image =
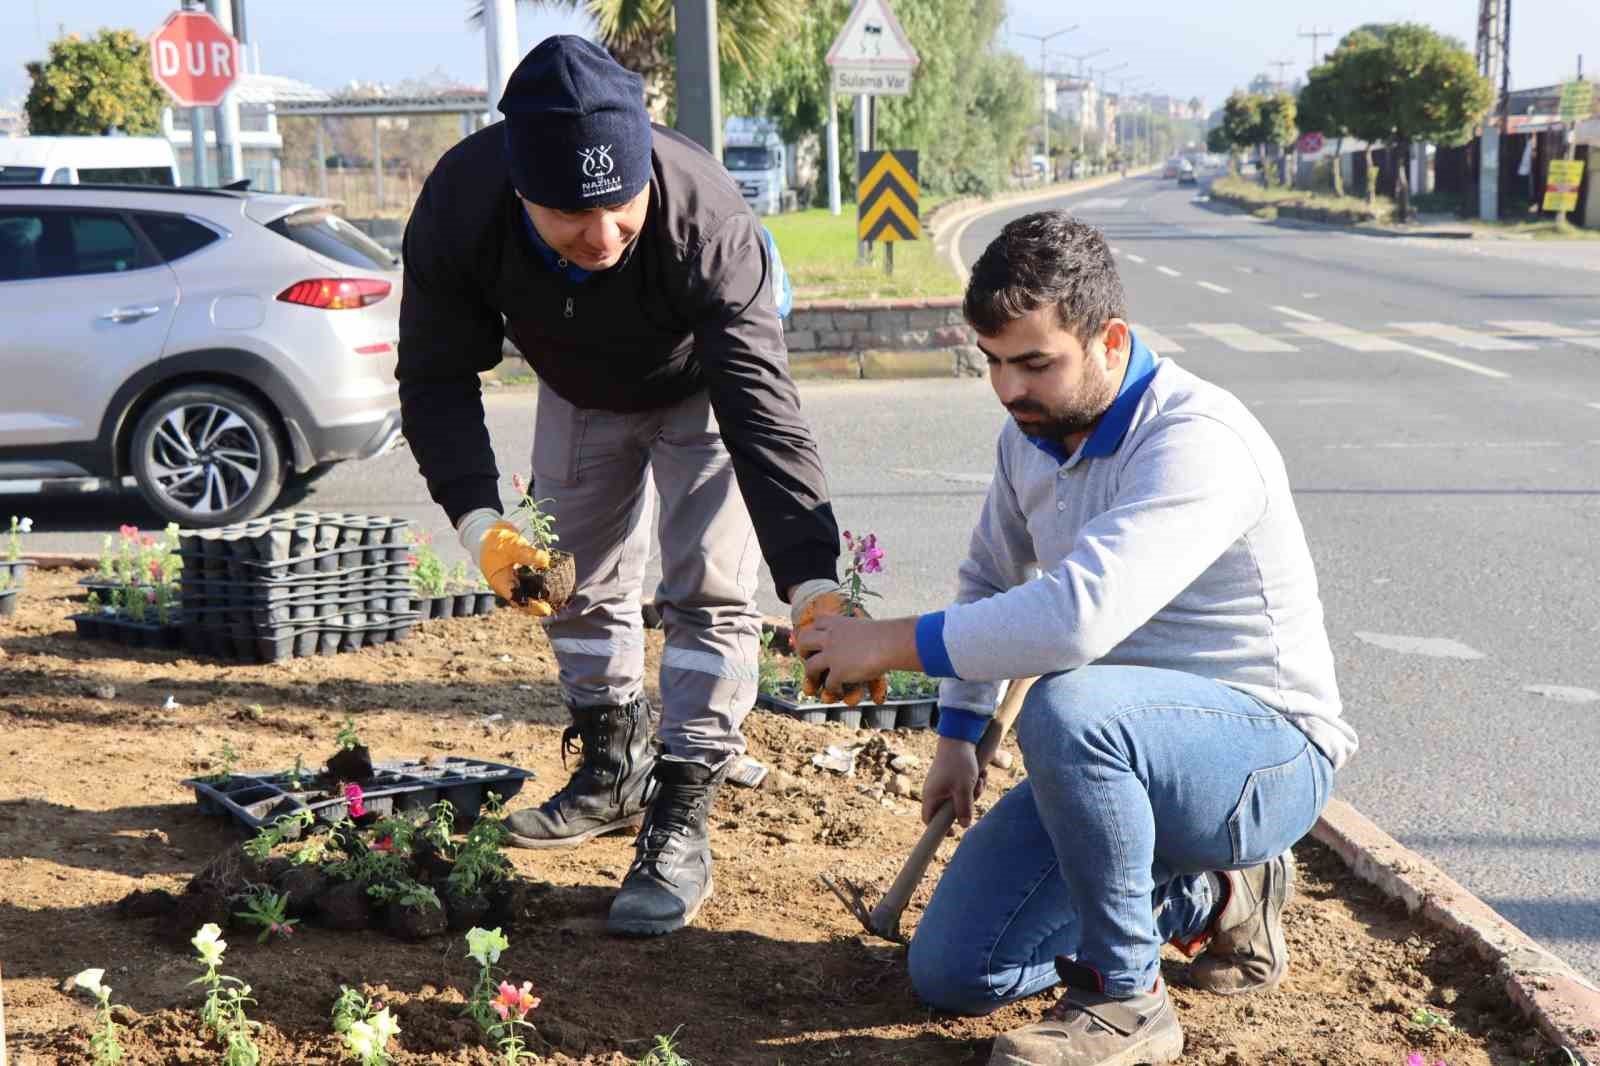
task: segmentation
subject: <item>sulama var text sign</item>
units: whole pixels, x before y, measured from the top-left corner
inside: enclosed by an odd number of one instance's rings
[[[149,39],[152,69],[155,78],[181,107],[210,107],[220,105],[240,73],[240,45],[210,14],[194,11],[180,11],[172,14]]]

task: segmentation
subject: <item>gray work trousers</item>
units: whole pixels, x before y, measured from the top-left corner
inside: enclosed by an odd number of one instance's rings
[[[624,704],[641,694],[645,657],[640,596],[658,507],[663,575],[655,598],[667,637],[660,670],[662,744],[666,753],[714,766],[745,749],[740,726],[757,692],[760,616],[754,602],[760,557],[756,536],[706,393],[702,392],[671,407],[633,414],[578,408],[540,384],[532,462],[535,499],[554,498],[542,508],[554,517],[560,548],[575,554],[577,589],[571,604],[547,623],[565,698],[574,708]]]

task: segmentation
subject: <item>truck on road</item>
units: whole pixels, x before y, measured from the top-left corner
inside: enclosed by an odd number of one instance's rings
[[[794,210],[798,205],[798,191],[791,185],[790,148],[783,143],[776,121],[764,118],[731,117],[726,120],[724,134],[724,165],[738,183],[744,199],[759,216]]]

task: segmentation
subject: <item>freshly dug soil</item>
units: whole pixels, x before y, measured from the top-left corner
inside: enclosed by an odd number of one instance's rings
[[[366,930],[373,922],[373,909],[364,884],[354,881],[336,882],[315,899],[314,910],[320,924],[331,930],[354,931]]]
[[[442,934],[447,930],[448,924],[447,914],[441,908],[424,905],[420,906],[404,905],[394,902],[384,907],[384,926],[389,933],[403,940],[418,941]]]
[[[509,803],[513,810],[537,803],[564,782],[558,739],[567,719],[542,628],[518,611],[424,623],[406,640],[344,655],[249,667],[77,640],[67,619],[78,572],[32,574],[16,617],[0,624],[0,948],[11,1066],[88,1066],[89,1000],[60,992],[62,979],[89,966],[108,969],[130,1064],[215,1064],[220,1050],[197,1036],[198,967],[186,942],[203,921],[227,921],[207,894],[182,892],[202,864],[236,838],[224,819],[202,815],[179,779],[219,769],[214,754],[230,740],[245,771],[282,769],[326,752],[347,713],[380,758],[456,753],[524,766],[541,775]],[[868,938],[816,879],[824,869],[885,889],[921,830],[916,801],[884,793],[891,769],[875,747],[850,778],[812,769],[809,758],[825,746],[879,738],[897,754],[930,760],[931,734],[871,734],[754,713],[746,725],[751,752],[773,769],[759,791],[724,786],[711,818],[717,889],[691,928],[664,938],[625,941],[604,934],[606,908],[633,854],[628,835],[605,837],[571,850],[508,852],[526,885],[500,968],[507,979],[534,983],[540,1061],[568,1066],[619,1066],[639,1060],[655,1035],[677,1031],[681,1052],[698,1066],[858,1066],[983,1064],[995,1033],[1036,1020],[1054,997],[1042,995],[979,1019],[932,1015],[911,993],[903,949]],[[1515,1066],[1563,1063],[1512,1009],[1486,965],[1454,941],[1421,925],[1354,878],[1321,846],[1300,845],[1301,877],[1285,920],[1293,961],[1289,979],[1275,992],[1229,1000],[1178,987],[1183,965],[1174,955],[1165,965],[1189,1046],[1182,1062],[1207,1066],[1400,1066],[1412,1049],[1455,1066]],[[377,929],[354,933],[304,924],[286,941],[230,932],[223,972],[250,982],[266,1063],[326,1066],[345,1060],[327,1020],[341,983],[363,990],[393,1009],[401,1027],[394,1060],[403,1066],[488,1066],[494,1059],[459,1013],[476,972],[458,935],[404,943]],[[912,929],[954,841],[945,844],[902,924]],[[1020,757],[1011,771],[992,769],[984,805],[1020,778]],[[116,903],[135,891],[175,893],[176,908],[149,894],[124,907],[152,917],[121,918]],[[650,678],[659,664],[660,634],[647,640]]]
[[[491,905],[488,897],[481,894],[469,896],[441,893],[448,915],[448,929],[453,932],[463,932],[477,926],[488,928],[482,925]]]
[[[304,917],[313,910],[315,901],[328,887],[329,879],[317,866],[307,865],[291,866],[274,880],[275,890],[286,897],[287,912],[290,916]]]
[[[373,776],[373,761],[368,747],[363,744],[347,749],[341,749],[326,761],[327,774],[335,782],[353,783],[366,781]]]

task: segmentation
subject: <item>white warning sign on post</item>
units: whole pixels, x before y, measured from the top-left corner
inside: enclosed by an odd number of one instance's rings
[[[912,73],[921,60],[885,0],[858,0],[827,54],[826,61],[832,70],[835,91],[845,94],[904,95],[910,93]]]

